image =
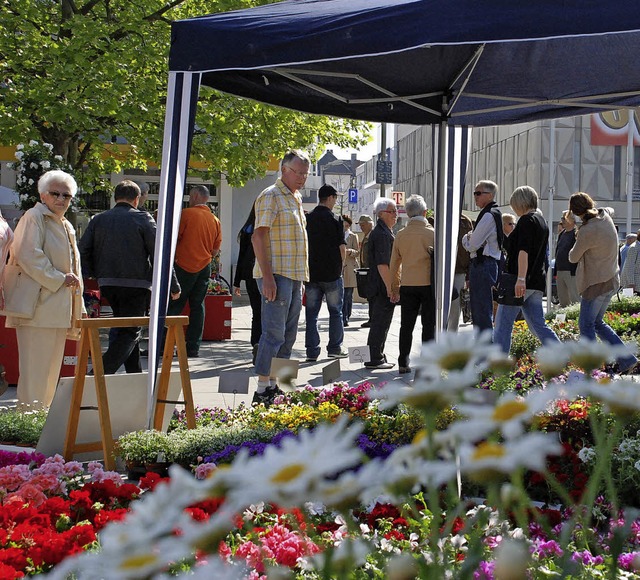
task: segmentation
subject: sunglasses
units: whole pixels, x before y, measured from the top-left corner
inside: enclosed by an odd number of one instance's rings
[[[47,193],[57,199],[61,198],[61,197],[66,201],[70,201],[73,197],[71,194],[54,191],[49,191]]]
[[[473,194],[474,196],[478,196],[489,193],[491,192],[478,191],[474,191]]]

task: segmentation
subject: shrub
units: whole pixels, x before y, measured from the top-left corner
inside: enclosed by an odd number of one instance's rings
[[[2,441],[23,444],[31,446],[36,446],[38,442],[48,414],[48,410],[44,408],[23,409],[9,408],[0,408],[0,440]]]
[[[167,461],[173,461],[175,456],[173,442],[166,433],[154,430],[139,430],[141,431],[130,432],[123,435],[119,438],[115,446],[114,451],[115,455],[120,457],[127,462],[151,463]]]

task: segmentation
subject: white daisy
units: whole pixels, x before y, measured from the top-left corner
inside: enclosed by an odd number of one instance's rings
[[[589,373],[607,363],[613,362],[619,357],[631,354],[630,351],[625,345],[612,345],[602,342],[583,340],[576,342],[571,342],[565,343],[570,350],[570,358],[571,362]]]
[[[417,377],[412,386],[407,386],[390,382],[373,392],[374,397],[381,399],[380,408],[392,408],[401,402],[430,413],[436,413],[440,410],[459,400],[464,389],[477,384],[478,374],[474,366],[470,365],[461,370],[450,371],[446,377],[438,377],[432,380],[422,376]]]
[[[638,383],[630,379],[619,379],[614,381],[610,380],[594,381],[595,380],[585,381],[582,386],[582,390],[593,398],[602,402],[606,412],[612,413],[620,417],[630,417],[634,414],[640,411],[640,389]]]
[[[233,561],[227,562],[216,556],[207,555],[206,560],[191,569],[188,574],[189,580],[210,580],[214,578],[217,580],[243,580],[249,577],[251,571],[242,563]],[[177,576],[166,574],[153,576],[153,580],[172,580]]]
[[[535,432],[526,434],[515,440],[502,443],[484,442],[477,445],[463,444],[460,448],[460,459],[461,473],[468,475],[477,481],[484,482],[500,480],[518,468],[540,471],[545,471],[547,456],[558,455],[563,451],[556,437],[550,434]]]
[[[445,432],[452,434],[458,441],[479,441],[494,432],[498,432],[508,439],[512,439],[521,435],[538,414],[544,411],[552,400],[567,398],[568,390],[561,387],[556,388],[531,390],[525,398],[514,393],[507,393],[499,397],[494,405],[462,403],[457,405],[456,409],[463,415],[464,419],[454,421]]]
[[[446,371],[461,370],[471,365],[478,364],[483,360],[493,356],[497,357],[500,352],[499,346],[492,344],[491,332],[487,331],[478,335],[474,333],[466,333],[444,332],[439,335],[437,342],[433,341],[423,344],[420,358],[416,362],[416,366],[428,373],[434,370]]]
[[[318,499],[315,493],[322,483],[344,470],[362,463],[364,455],[355,444],[355,440],[362,430],[362,425],[349,425],[347,416],[343,414],[334,425],[321,424],[312,431],[304,430],[299,432],[298,437],[284,439],[280,448],[273,446],[268,447],[262,456],[249,457],[247,452],[240,452],[229,469],[216,471],[209,481],[214,487],[221,485],[227,492],[227,501],[236,501],[245,505],[261,501],[275,502],[283,506],[299,505],[308,500]]]
[[[554,377],[562,373],[568,364],[573,352],[572,346],[568,343],[552,344],[543,345],[538,348],[535,354],[535,358],[542,373],[549,378]]]

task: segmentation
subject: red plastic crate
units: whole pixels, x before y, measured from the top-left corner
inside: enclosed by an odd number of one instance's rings
[[[209,341],[226,340],[231,339],[232,315],[232,295],[207,295],[205,298],[205,317],[203,333],[203,340]],[[187,302],[183,314],[188,315],[190,310]]]

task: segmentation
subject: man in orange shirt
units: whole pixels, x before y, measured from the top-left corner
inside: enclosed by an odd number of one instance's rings
[[[179,298],[170,302],[167,315],[180,315],[188,299],[190,308],[189,323],[185,336],[188,357],[198,357],[203,332],[205,311],[204,302],[211,273],[211,262],[214,255],[219,251],[222,240],[220,223],[207,204],[210,196],[208,188],[200,184],[191,188],[189,192],[189,207],[183,210],[181,215],[175,259],[175,271],[183,292]]]

